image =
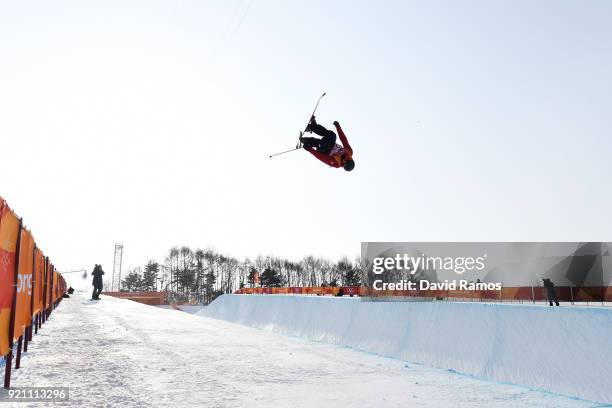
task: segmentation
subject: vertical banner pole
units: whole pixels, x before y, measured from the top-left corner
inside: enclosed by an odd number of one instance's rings
[[[4,382],[4,388],[9,390],[10,386],[12,359],[12,350],[14,343],[13,339],[14,333],[15,316],[17,301],[17,285],[19,265],[19,254],[21,242],[21,233],[23,225],[22,219],[19,219],[19,224],[15,254],[15,263],[14,272],[12,305],[10,314],[8,334],[9,334],[9,351],[6,357],[5,375]]]
[[[53,289],[54,291],[53,283],[53,279],[55,271],[54,272],[54,267],[52,264],[51,268],[50,279],[50,288],[49,307],[49,315],[50,315],[53,309],[54,302],[53,299]]]
[[[43,274],[43,280],[42,284],[43,292],[43,299],[42,308],[40,314],[40,321],[41,325],[44,324],[46,316],[46,306],[47,284],[47,277],[49,266],[49,261],[48,257],[45,257],[45,264]]]
[[[15,369],[19,369],[20,367],[21,356],[22,352],[22,348],[24,335],[21,335],[18,340],[18,344],[17,349],[15,364]]]
[[[52,273],[52,265],[50,261],[48,263],[47,269],[47,273],[45,279],[46,280],[45,295],[44,315],[44,319],[45,323],[47,321],[49,316],[49,312],[48,312],[50,300],[49,299],[50,295],[49,286],[49,277]]]
[[[35,252],[36,248],[34,245],[32,255],[32,264],[30,272],[30,285],[27,280],[24,284],[24,289],[30,289],[30,312],[28,316],[29,324],[25,327],[23,335],[23,352],[28,352],[28,344],[31,339],[31,327],[33,304],[33,288],[34,270]],[[21,354],[19,351],[17,360],[19,363]]]
[[[30,311],[29,315],[30,319],[28,334],[28,341],[32,341],[32,328],[34,324],[34,305],[35,301],[36,277],[36,258],[37,248],[38,247],[34,246],[32,257],[32,271],[31,286]],[[27,351],[27,345],[25,350]]]
[[[26,326],[24,331],[23,340],[23,352],[27,352],[28,350],[28,346],[30,335],[30,327],[28,326]]]
[[[602,267],[602,291],[601,306],[604,306],[604,303],[606,299],[606,289],[605,285],[606,285],[605,273],[605,269],[606,268]],[[603,258],[602,261],[603,263]]]

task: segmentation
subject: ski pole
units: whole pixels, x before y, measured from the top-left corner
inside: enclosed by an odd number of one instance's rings
[[[298,147],[289,150],[274,154],[270,155],[269,154],[269,159],[270,158],[287,153],[298,150],[302,149],[300,148],[302,147]]]

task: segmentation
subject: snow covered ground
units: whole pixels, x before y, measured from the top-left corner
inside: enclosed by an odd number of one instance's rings
[[[447,369],[485,379],[516,384],[589,400],[612,403],[612,388],[609,375],[612,371],[612,309],[605,307],[553,307],[525,304],[463,302],[387,302],[371,302],[348,298],[269,295],[223,295],[199,314],[284,334],[356,349],[438,368]]]
[[[440,369],[434,369],[336,346],[283,335],[219,320],[143,305],[130,301],[103,296],[100,302],[89,301],[82,294],[63,301],[36,336],[22,359],[22,368],[13,372],[12,386],[70,386],[70,401],[52,406],[99,407],[276,407],[313,407],[330,406],[353,407],[555,407],[598,407],[602,405],[510,385],[483,381]],[[18,407],[51,405],[20,403],[4,405]]]
[[[204,305],[177,305],[178,309],[181,311],[192,314],[198,313],[204,309]],[[157,305],[159,306],[154,306],[156,307],[166,309],[175,309],[170,305]]]

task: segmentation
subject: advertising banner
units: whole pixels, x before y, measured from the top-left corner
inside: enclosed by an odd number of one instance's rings
[[[29,323],[31,318],[30,313],[30,307],[32,283],[32,273],[33,263],[32,254],[34,250],[34,243],[32,235],[27,229],[22,229],[21,234],[19,257],[19,270],[17,278],[17,297],[13,336],[14,340],[18,339],[23,333],[24,329]]]
[[[34,289],[34,308],[33,313],[36,314],[42,310],[43,306],[42,300],[43,296],[43,276],[45,264],[44,256],[41,250],[37,248],[35,258],[35,266]]]
[[[5,205],[3,205],[0,214],[0,353],[3,357],[8,352],[9,342],[8,328],[9,328],[12,303],[13,299],[13,284],[14,280],[15,256],[20,225],[20,221],[14,213]]]

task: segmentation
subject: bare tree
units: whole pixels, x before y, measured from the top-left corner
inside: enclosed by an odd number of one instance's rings
[[[172,299],[191,300],[208,303],[221,294],[234,292],[248,283],[252,285],[255,272],[269,280],[267,286],[285,286],[312,287],[326,285],[336,286],[343,285],[355,285],[367,281],[369,266],[357,258],[352,262],[345,257],[336,262],[310,255],[297,262],[276,256],[257,256],[253,261],[246,257],[242,262],[231,256],[221,254],[211,248],[191,250],[188,246],[171,248],[165,258],[164,263],[153,269],[154,262],[150,261],[146,268],[154,274],[148,277],[147,284],[142,286],[144,290],[155,290],[156,285],[149,283],[152,279],[159,281],[161,290],[167,291]]]

